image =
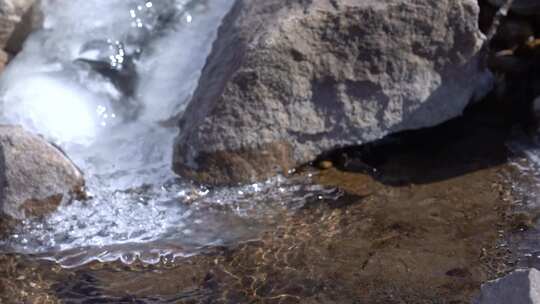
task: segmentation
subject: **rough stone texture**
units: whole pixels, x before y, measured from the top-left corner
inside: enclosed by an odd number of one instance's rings
[[[0,49],[6,49],[13,53],[18,52],[21,48],[22,44],[28,35],[40,22],[39,11],[37,3],[40,2],[37,0],[0,0]]]
[[[281,0],[238,0],[221,27],[193,98],[180,121],[180,133],[175,144],[174,168],[177,173],[205,183],[218,184],[242,183],[263,179],[310,161],[322,153],[338,147],[366,143],[398,131],[433,126],[461,114],[465,106],[474,98],[478,88],[491,82],[489,73],[479,67],[477,54],[484,39],[478,29],[478,5],[476,0],[372,0],[368,1],[336,0],[285,1]]]
[[[540,1],[536,0],[514,0],[511,9],[513,12],[526,15],[540,14]],[[506,3],[508,1],[506,0],[488,0],[489,3],[495,6],[499,7]]]
[[[79,169],[58,149],[40,137],[29,133],[17,126],[0,125],[0,205],[3,213],[17,220],[32,216],[41,216],[53,211],[62,202],[71,198],[79,198],[83,196],[84,179]]]
[[[475,302],[475,304],[540,304],[540,271],[533,269],[529,269],[527,270],[518,270],[500,279],[486,283],[482,287],[481,295]]]

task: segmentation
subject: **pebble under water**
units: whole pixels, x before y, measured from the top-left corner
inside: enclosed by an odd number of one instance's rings
[[[170,168],[173,140],[179,130],[169,120],[182,112],[194,89],[222,18],[232,6],[233,0],[164,0],[154,1],[132,0],[44,0],[41,5],[45,16],[43,28],[33,33],[25,44],[23,51],[13,60],[0,79],[1,123],[21,124],[27,129],[41,134],[64,149],[69,156],[85,173],[90,199],[63,205],[54,213],[41,220],[25,220],[8,239],[0,241],[0,251],[22,253],[56,261],[67,268],[93,261],[121,260],[129,264],[137,259],[155,264],[160,258],[192,255],[210,246],[229,245],[254,239],[265,229],[277,222],[280,214],[300,207],[311,199],[337,196],[336,192],[314,184],[304,178],[296,180],[278,177],[265,182],[242,187],[213,189],[197,186],[173,174]]]

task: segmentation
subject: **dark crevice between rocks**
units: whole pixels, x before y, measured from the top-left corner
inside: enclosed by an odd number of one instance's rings
[[[347,172],[367,173],[377,180],[387,185],[400,186],[411,184],[425,184],[445,180],[479,170],[499,165],[508,161],[508,150],[505,144],[509,137],[514,126],[520,123],[517,115],[508,115],[509,111],[525,111],[521,109],[508,109],[506,105],[495,102],[491,94],[483,101],[467,108],[462,116],[451,120],[435,127],[392,134],[378,141],[364,145],[343,148],[321,156],[314,164],[321,164],[325,161],[329,161],[340,170]]]
[[[514,12],[510,11],[505,19],[503,19],[501,24],[504,30],[504,24],[511,24],[516,22],[522,25],[526,23],[536,37],[540,36],[540,20],[537,15],[532,14],[530,15],[517,14]],[[478,2],[480,7],[479,24],[480,30],[485,34],[488,32],[493,22],[495,16],[497,12],[497,8],[492,5],[486,0],[479,0]],[[501,40],[506,40],[511,37],[516,37],[524,32],[518,31],[503,32],[499,30],[498,34],[495,38],[495,47],[500,46]]]

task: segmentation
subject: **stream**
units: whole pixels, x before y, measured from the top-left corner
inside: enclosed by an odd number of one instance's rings
[[[512,135],[502,116],[481,108],[432,129],[411,132],[373,146],[352,148],[350,160],[353,164],[368,151],[374,163],[360,161],[355,168],[335,164],[321,171],[310,167],[288,177],[278,176],[263,182],[238,187],[206,187],[172,173],[171,166],[173,140],[180,131],[175,125],[193,94],[222,19],[235,1],[229,0],[42,0],[43,27],[30,35],[23,48],[0,76],[0,123],[19,124],[61,147],[84,173],[89,200],[68,202],[44,218],[23,220],[5,239],[0,239],[0,303],[218,303],[427,303],[428,299],[448,303],[469,303],[483,282],[502,276],[515,267],[540,266],[538,217],[532,218],[536,226],[516,232],[509,218],[516,209],[539,214],[540,202],[535,194],[540,186],[540,144],[518,135]]]
[[[66,267],[75,267],[94,260],[132,262],[138,258],[148,263],[156,263],[163,257],[189,256],[207,247],[229,245],[258,238],[261,232],[275,224],[281,214],[300,208],[308,199],[326,195],[336,195],[334,190],[318,187],[305,178],[295,180],[279,177],[260,183],[239,187],[210,189],[196,185],[173,174],[171,167],[173,140],[178,132],[173,119],[181,114],[194,90],[222,18],[231,7],[233,0],[166,0],[154,1],[132,0],[86,0],[62,1],[46,0],[41,4],[45,16],[43,28],[33,33],[0,79],[1,122],[22,125],[27,129],[41,134],[62,148],[84,173],[90,201],[76,201],[62,207],[42,220],[26,219],[9,238],[0,242],[1,251],[29,254],[55,261]]]

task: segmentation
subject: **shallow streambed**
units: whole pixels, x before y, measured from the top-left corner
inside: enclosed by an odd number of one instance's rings
[[[471,114],[468,118],[436,129],[434,133],[406,136],[400,145],[382,148],[393,153],[378,153],[378,147],[371,148],[377,158],[367,155],[348,161],[344,168],[323,170],[315,178],[321,185],[340,187],[344,194],[339,200],[310,199],[303,208],[282,215],[274,228],[266,230],[259,240],[227,247],[220,246],[209,249],[203,254],[174,260],[163,260],[157,265],[110,263],[93,263],[71,269],[63,269],[56,264],[19,255],[2,255],[0,259],[0,296],[5,303],[33,302],[102,303],[467,303],[477,293],[482,282],[501,275],[513,267],[515,262],[504,236],[514,231],[516,226],[511,213],[513,203],[511,182],[517,168],[508,163],[505,138],[509,133],[500,121]],[[352,172],[371,163],[377,163],[377,173]]]

